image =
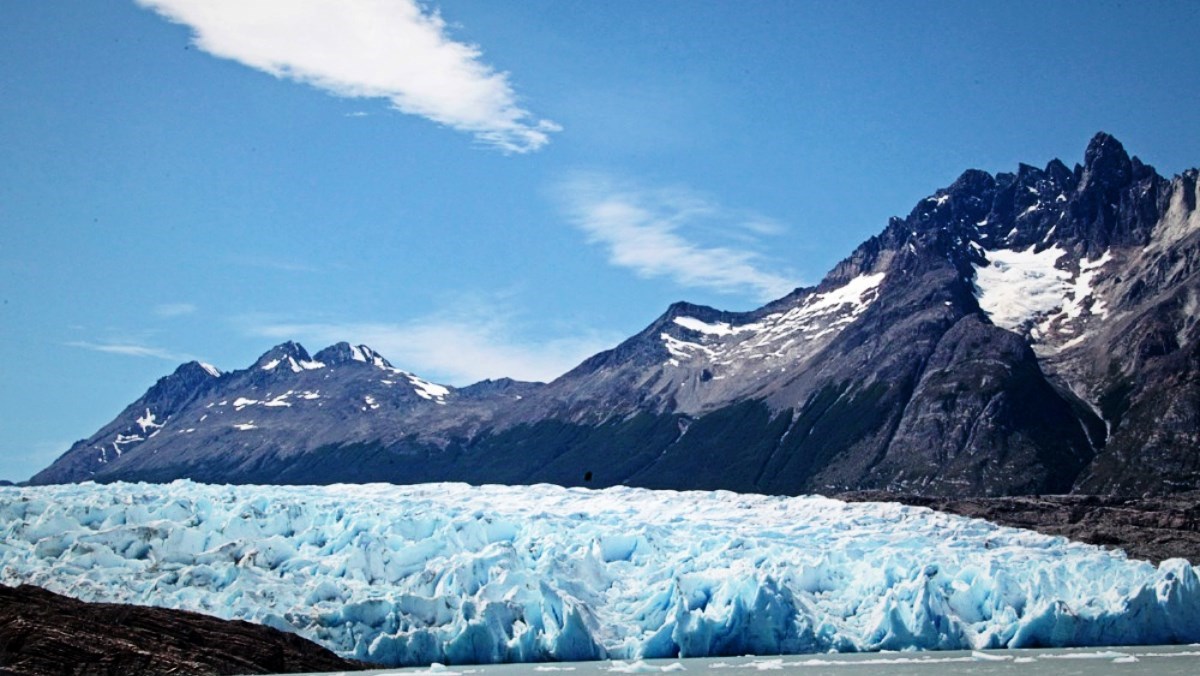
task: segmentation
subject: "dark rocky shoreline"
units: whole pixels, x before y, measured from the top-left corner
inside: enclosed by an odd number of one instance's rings
[[[925,507],[953,514],[984,519],[1002,525],[1029,529],[1052,535],[1060,535],[1079,541],[1124,550],[1130,558],[1146,559],[1156,563],[1169,558],[1184,558],[1194,563],[1200,562],[1200,491],[1165,496],[1137,498],[1085,495],[946,498],[906,495],[876,491],[859,491],[839,494],[833,497],[851,502],[882,501]]]
[[[224,674],[286,673],[361,670],[372,665],[342,659],[332,652],[294,634],[243,621],[230,621],[192,612],[142,606],[83,602],[30,585],[11,587],[0,585],[0,676],[66,675],[77,676],[112,676],[134,674],[207,675]]]

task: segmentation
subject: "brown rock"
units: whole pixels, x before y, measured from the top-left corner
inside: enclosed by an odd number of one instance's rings
[[[175,675],[277,673],[354,670],[369,668],[367,664],[346,660],[299,636],[243,621],[230,621],[187,611],[129,605],[83,602],[30,585],[11,587],[0,585],[0,675],[73,675],[171,674]]]

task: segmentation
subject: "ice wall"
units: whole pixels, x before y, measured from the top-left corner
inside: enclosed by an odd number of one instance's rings
[[[784,653],[919,648],[979,648],[1200,642],[1200,587],[1195,569],[1180,559],[1155,566],[1087,545],[897,504],[848,504],[817,497],[792,498],[615,488],[601,490],[444,484],[415,486],[231,487],[179,482],[167,485],[122,484],[0,489],[0,583],[33,583],[83,599],[159,605],[260,622],[298,633],[346,655],[389,665]]]

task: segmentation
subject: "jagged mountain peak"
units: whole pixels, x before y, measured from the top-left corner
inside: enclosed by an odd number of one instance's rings
[[[993,175],[985,171],[977,169],[968,169],[961,174],[944,192],[954,197],[965,197],[978,196],[994,188],[997,182]]]
[[[300,344],[291,340],[276,345],[261,355],[255,362],[255,366],[260,366],[273,360],[284,359],[290,357],[296,360],[310,361],[311,357],[307,350]]]
[[[655,324],[671,324],[679,317],[688,317],[707,322],[724,322],[737,321],[738,317],[743,314],[720,310],[712,307],[683,301],[679,301],[671,304],[666,311]]]
[[[209,379],[218,378],[223,374],[220,370],[210,364],[194,360],[182,364],[174,371],[172,375],[180,378],[194,379],[201,382]]]
[[[1090,141],[1085,152],[1080,188],[1082,190],[1095,187],[1105,190],[1122,186],[1129,182],[1133,174],[1133,164],[1123,145],[1115,137],[1100,131]]]
[[[170,374],[159,379],[133,407],[140,408],[149,405],[167,409],[174,409],[182,402],[188,400],[198,392],[216,382],[220,377],[213,374],[213,368],[197,361],[190,361],[179,366]]]
[[[357,362],[371,364],[384,369],[394,369],[391,363],[380,354],[371,348],[363,344],[355,345],[342,341],[328,347],[320,351],[314,356],[314,360],[329,365],[339,365]]]
[[[326,365],[321,362],[313,359],[302,345],[293,341],[287,341],[272,348],[258,358],[251,368],[252,370],[268,372],[277,372],[281,367],[287,371],[298,373],[302,371],[320,369]]]

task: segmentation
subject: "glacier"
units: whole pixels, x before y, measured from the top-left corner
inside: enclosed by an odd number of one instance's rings
[[[963,649],[1187,643],[1200,641],[1200,585],[1195,568],[1179,558],[1155,565],[1061,538],[892,503],[846,503],[821,497],[789,497],[616,488],[596,490],[550,486],[469,486],[464,484],[291,486],[216,486],[179,481],[169,484],[91,484],[0,488],[0,584],[30,583],[86,600],[167,606],[257,622],[302,635],[344,655],[389,666],[499,662],[716,656],[920,649]]]

